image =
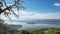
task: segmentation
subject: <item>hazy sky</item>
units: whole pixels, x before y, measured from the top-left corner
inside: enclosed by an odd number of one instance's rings
[[[26,8],[26,10],[20,11],[20,16],[19,14],[20,18],[21,19],[25,20],[28,19],[26,20],[31,19],[60,19],[60,0],[24,0],[23,6],[27,7]],[[12,0],[8,1],[10,0],[8,0],[6,1],[8,5],[13,4]],[[16,14],[18,11],[15,10]],[[12,18],[13,18],[13,17],[12,16]]]
[[[19,12],[20,14],[19,15],[19,19],[17,20],[30,21],[31,18],[31,20],[38,19],[60,19],[60,0],[24,0],[23,6],[27,7],[26,8],[25,12],[24,10]],[[32,27],[33,26],[34,28],[35,24],[34,26],[32,25],[28,25],[27,22],[24,26],[25,21],[24,23],[19,23],[24,25],[23,29],[25,26],[25,28],[31,26]],[[5,19],[8,20],[8,18],[3,15],[0,15],[0,18],[4,19],[5,21]],[[8,3],[6,4],[10,4],[9,5],[14,3],[10,0],[5,1]],[[16,19],[12,14],[10,17],[15,20]],[[18,11],[15,10],[16,14]],[[18,23],[12,23],[15,24],[20,24]],[[7,22],[6,21],[6,23],[7,23]],[[9,23],[9,22],[8,21],[8,23]],[[47,26],[47,25],[46,24],[46,26]],[[59,26],[60,26],[60,25],[59,24]],[[37,27],[37,26],[36,25],[36,27]],[[49,26],[48,25],[48,27],[49,27]],[[55,27],[55,26],[54,25],[54,27]],[[57,26],[56,25],[56,27],[57,27]]]

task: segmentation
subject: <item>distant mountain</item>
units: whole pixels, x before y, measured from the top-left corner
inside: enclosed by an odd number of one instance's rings
[[[60,19],[35,19],[31,20],[22,21],[20,22],[25,22],[29,24],[37,24],[35,23],[44,24],[59,24],[60,26]]]
[[[27,19],[25,20],[13,20],[13,22],[21,22],[29,24],[37,24],[35,23],[44,24],[55,24],[60,25],[60,19]],[[9,20],[8,22],[10,22]]]
[[[27,24],[22,27],[23,28],[19,28],[17,29],[24,30],[31,30],[40,29],[51,28],[56,28],[60,29],[60,25],[48,24],[29,24],[27,25]]]

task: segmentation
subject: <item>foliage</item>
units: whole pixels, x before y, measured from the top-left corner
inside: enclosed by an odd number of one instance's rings
[[[60,34],[60,29],[55,28],[57,29],[53,28],[47,29],[49,28],[46,29],[42,29],[33,31],[24,31],[25,32],[24,34],[28,34],[26,33],[30,34]],[[23,32],[23,31],[21,32],[22,34]]]
[[[33,28],[31,32],[31,30],[24,30],[16,31],[18,30],[14,31],[15,30],[11,31],[13,30],[9,31],[7,26],[4,24],[0,22],[0,34],[2,34],[1,31],[2,29],[3,31],[3,33],[8,34],[60,34],[60,29],[54,28],[49,28],[43,29],[39,29],[33,30]],[[0,21],[2,21],[1,19]]]
[[[8,6],[6,1],[8,0],[0,0],[0,16],[2,13],[6,16],[4,17],[8,17],[11,21],[12,20],[9,15],[10,15],[14,14],[16,18],[17,17],[20,15],[17,15],[13,9],[17,9],[19,14],[19,10],[25,9],[24,8],[22,4],[24,2],[21,0],[11,0],[13,1],[12,5],[10,5]],[[3,10],[2,8],[3,6]],[[4,8],[5,7],[7,8]]]
[[[27,32],[27,30],[15,31],[14,34],[60,34],[60,29],[38,29],[40,30],[30,31],[28,30]]]

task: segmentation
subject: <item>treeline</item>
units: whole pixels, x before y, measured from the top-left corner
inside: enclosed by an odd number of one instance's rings
[[[41,29],[33,31],[29,31],[28,29],[28,31],[24,30],[20,33],[23,34],[60,34],[60,29],[50,28],[51,29],[45,28],[47,29]]]
[[[14,30],[7,30],[10,28],[8,27],[4,24],[1,22],[0,23],[0,34],[60,34],[60,29],[54,28],[50,28],[40,29],[32,30],[34,29],[30,30],[22,30],[18,31],[13,29]]]
[[[0,34],[6,34],[6,32],[8,27],[6,27],[3,23],[5,22],[2,20],[0,20]]]

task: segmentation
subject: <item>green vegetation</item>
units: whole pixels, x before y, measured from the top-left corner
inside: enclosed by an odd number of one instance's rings
[[[25,34],[60,34],[60,29],[50,28],[51,29],[45,28],[47,29],[41,29],[33,31],[29,31],[28,29],[28,31],[24,30],[20,33]]]
[[[21,31],[13,30],[8,30],[8,27],[2,23],[0,21],[0,34],[60,34],[60,29],[54,28],[50,28],[40,29],[32,30],[34,29],[30,30],[19,30]]]
[[[4,24],[3,25],[4,21],[0,19],[0,34],[6,34],[7,30],[7,28]]]

